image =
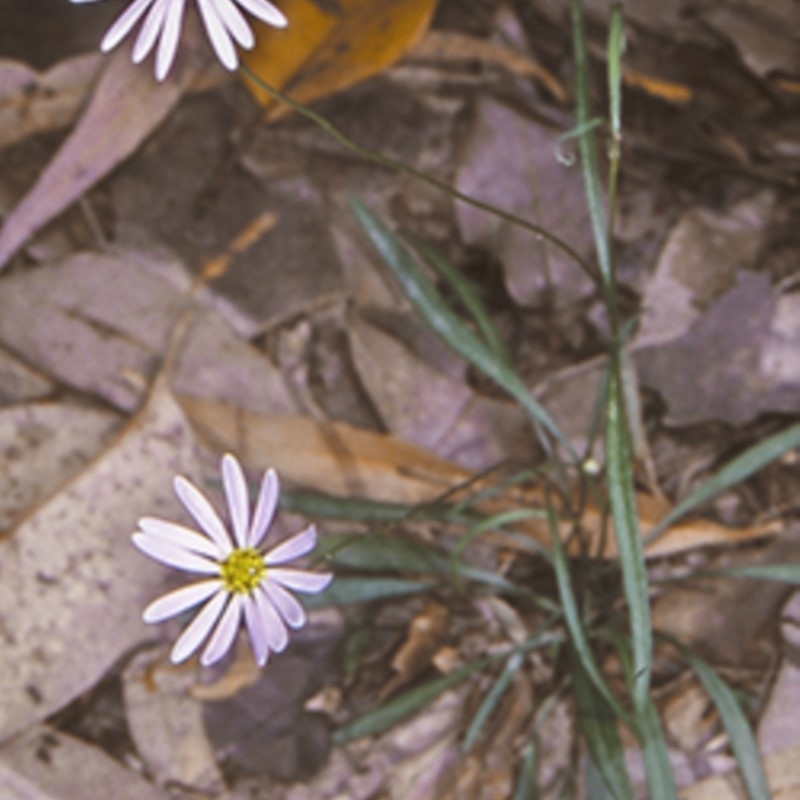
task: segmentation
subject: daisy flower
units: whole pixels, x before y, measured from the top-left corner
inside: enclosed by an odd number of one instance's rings
[[[158,623],[202,604],[201,608],[176,641],[171,652],[172,663],[184,661],[205,643],[200,660],[205,667],[217,662],[229,651],[244,619],[256,662],[263,667],[271,652],[282,652],[288,643],[288,628],[299,629],[306,623],[306,612],[289,590],[311,593],[320,592],[329,585],[333,575],[288,568],[282,566],[309,553],[317,542],[317,533],[313,525],[263,553],[260,547],[274,517],[279,497],[279,483],[275,470],[268,470],[263,477],[254,513],[251,520],[247,484],[238,460],[228,453],[220,464],[232,535],[209,501],[190,481],[181,476],[175,477],[174,488],[177,497],[199,526],[199,531],[169,521],[148,517],[139,520],[139,530],[131,537],[135,546],[149,557],[180,570],[209,577],[165,594],[149,604],[142,615],[145,622]]]
[[[133,48],[132,61],[138,64],[157,46],[155,72],[157,80],[162,81],[166,76],[175,58],[185,8],[186,0],[133,0],[107,31],[100,45],[102,51],[107,52],[116,47],[142,19],[141,28]],[[219,59],[228,70],[235,70],[239,64],[234,42],[246,49],[251,49],[256,41],[253,33],[239,7],[268,24],[281,28],[288,24],[287,19],[277,7],[267,0],[196,0],[207,35]],[[103,0],[70,0],[76,4],[98,2]]]

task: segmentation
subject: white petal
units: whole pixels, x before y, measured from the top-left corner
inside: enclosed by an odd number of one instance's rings
[[[254,657],[259,667],[263,667],[267,662],[269,654],[269,645],[267,635],[266,627],[259,612],[255,599],[251,596],[246,596],[243,601],[245,619],[248,631],[251,647],[253,651]]]
[[[156,599],[147,606],[143,613],[143,620],[147,623],[157,623],[177,615],[197,605],[207,599],[222,587],[224,583],[220,580],[207,580],[188,585],[168,593]]]
[[[259,624],[265,632],[269,648],[276,653],[282,652],[288,644],[288,634],[285,624],[262,589],[258,588],[254,591],[253,596],[256,603],[256,609],[260,620]]]
[[[288,26],[288,20],[274,5],[266,0],[236,0],[237,3],[250,13],[265,22],[275,27],[282,28]]]
[[[165,17],[171,0],[156,0],[145,19],[135,43],[132,53],[132,61],[137,64],[144,60],[153,48],[163,28]]]
[[[241,467],[239,463],[234,456],[227,454],[222,459],[221,468],[224,490],[236,541],[239,547],[248,547],[249,521],[249,500],[247,483]]]
[[[228,555],[234,548],[224,525],[206,497],[188,480],[180,476],[174,479],[174,490],[180,501],[202,529],[218,544],[224,554]]]
[[[226,602],[228,595],[225,591],[218,593],[211,598],[178,638],[170,654],[170,658],[173,663],[179,663],[189,657],[200,645],[208,635],[219,617]]]
[[[234,594],[217,625],[200,659],[202,666],[209,666],[221,659],[230,649],[240,625],[242,608],[240,595]]]
[[[155,0],[136,0],[132,5],[127,8],[112,25],[106,33],[101,43],[100,48],[103,52],[107,52],[111,50],[124,39],[151,6]]]
[[[232,37],[244,48],[251,49],[255,42],[254,36],[246,20],[234,3],[230,0],[213,0],[214,3],[219,13],[220,18]]]
[[[185,549],[205,555],[215,559],[223,559],[225,555],[218,546],[203,534],[181,525],[164,520],[150,517],[146,517],[139,520],[139,529],[150,536],[162,539]]]
[[[293,595],[288,592],[279,584],[267,578],[262,584],[262,587],[267,594],[270,600],[287,624],[294,629],[299,629],[306,623],[306,613],[302,606]]]
[[[317,537],[316,527],[312,525],[306,529],[299,533],[289,538],[267,552],[265,556],[265,563],[268,565],[274,565],[286,563],[294,560],[308,553],[315,548]]]
[[[235,70],[238,65],[238,57],[230,39],[230,35],[219,17],[219,13],[213,0],[197,0],[207,34],[220,61],[228,70]]]
[[[271,469],[266,471],[263,477],[249,535],[249,546],[257,547],[263,539],[271,524],[276,511],[280,492],[279,480],[275,471]]]
[[[219,574],[220,569],[218,564],[199,555],[186,550],[161,538],[142,533],[135,533],[132,537],[133,544],[141,551],[152,558],[165,564],[186,571],[204,574]]]
[[[315,573],[306,571],[280,568],[269,568],[268,573],[268,578],[287,588],[297,591],[308,593],[317,593],[325,589],[331,582],[334,574],[328,573]]]
[[[168,11],[163,27],[156,58],[155,76],[158,81],[163,81],[173,63],[177,49],[182,24],[184,5],[184,0],[171,0],[172,4]]]

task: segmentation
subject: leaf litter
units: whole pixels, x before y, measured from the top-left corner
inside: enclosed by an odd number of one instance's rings
[[[356,192],[393,225],[431,240],[476,285],[522,374],[581,450],[591,444],[591,399],[602,380],[605,328],[592,282],[554,247],[407,179],[357,162],[299,117],[254,102],[232,79],[208,74],[199,36],[172,82],[159,89],[121,53],[108,58],[70,53],[49,65],[0,60],[0,161],[26,160],[30,141],[52,154],[27,194],[0,174],[4,221],[0,234],[0,380],[4,533],[0,577],[0,627],[7,664],[0,673],[0,734],[0,781],[20,797],[84,798],[67,765],[80,761],[97,786],[124,785],[137,797],[161,797],[167,785],[235,794],[249,785],[266,797],[509,797],[534,709],[552,708],[540,721],[540,784],[545,797],[556,797],[569,779],[574,714],[542,661],[530,656],[500,699],[475,750],[462,754],[461,739],[487,687],[473,675],[392,730],[343,746],[330,743],[330,730],[387,697],[453,674],[469,659],[507,644],[511,636],[443,581],[427,606],[418,597],[344,608],[345,630],[329,639],[324,659],[311,643],[287,654],[259,678],[233,664],[215,688],[199,685],[193,667],[174,673],[152,648],[133,654],[149,637],[137,614],[164,578],[130,553],[127,537],[139,516],[170,504],[169,481],[175,471],[205,475],[206,451],[235,450],[252,471],[275,465],[289,484],[409,509],[382,532],[446,554],[458,540],[446,525],[413,515],[500,462],[530,464],[537,456],[534,440],[518,410],[467,368],[402,322],[410,310],[347,215],[345,197]],[[797,409],[796,230],[797,130],[786,121],[797,71],[785,4],[724,3],[691,13],[690,4],[638,1],[625,6],[632,24],[625,76],[629,107],[620,225],[620,277],[643,312],[631,344],[654,467],[638,497],[642,529],[653,527],[699,478],[772,431]],[[394,2],[375,18],[360,1],[287,5],[309,19],[289,32],[304,41],[289,54],[278,31],[265,28],[249,67],[316,106],[359,141],[543,225],[590,255],[579,176],[570,161],[563,86],[569,85],[568,31],[560,4],[440,3],[428,34],[433,2]],[[688,592],[659,584],[653,604],[660,626],[693,640],[760,704],[759,736],[774,797],[794,796],[798,741],[786,711],[796,690],[789,645],[772,634],[787,594],[775,584],[705,581]],[[706,516],[686,518],[650,547],[653,574],[669,579],[692,565],[710,568],[797,560],[780,511],[793,509],[800,475],[790,454],[742,487],[724,492]],[[686,799],[743,797],[732,778],[706,775],[732,766],[695,684],[665,676],[658,694]],[[149,779],[103,754],[103,746],[40,723],[84,696],[90,717],[107,675],[124,684],[126,724]],[[530,547],[548,544],[547,525],[535,518],[477,534],[464,560],[501,578],[531,572]],[[485,515],[544,506],[542,492],[528,486],[491,495],[475,507]],[[582,520],[598,553],[613,555],[604,507],[587,502]],[[185,339],[159,378],[174,324],[188,308],[193,314]],[[316,692],[334,687],[345,697],[322,713],[304,708]],[[538,616],[523,605],[513,609],[522,632],[532,630]],[[373,51],[371,31],[385,22],[397,34]],[[364,525],[329,521],[330,531],[365,536]],[[339,672],[339,649],[358,653],[353,673]],[[602,28],[609,4],[587,3],[592,21]],[[77,201],[83,233],[61,212]],[[113,117],[125,135],[100,137]],[[764,680],[768,663],[780,665],[774,686]],[[267,765],[255,741],[269,741]],[[62,143],[52,133],[74,124]]]

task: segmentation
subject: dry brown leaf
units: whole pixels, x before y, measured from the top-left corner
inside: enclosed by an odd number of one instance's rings
[[[111,58],[99,81],[83,116],[38,180],[4,222],[0,232],[0,270],[4,267],[17,250],[25,244],[35,232],[63,211],[98,181],[134,152],[144,140],[164,119],[180,98],[193,75],[189,69],[181,72],[181,78],[157,84],[148,71],[132,64],[128,54],[120,49]]]
[[[3,644],[3,668],[0,672],[0,741],[46,717],[92,687],[116,660],[149,634],[141,620],[141,610],[161,587],[164,571],[136,553],[129,540],[140,515],[166,513],[175,507],[170,488],[174,474],[194,472],[195,459],[192,434],[182,413],[160,379],[147,404],[130,423],[118,440],[45,503],[38,507],[0,541],[0,634]]]
[[[207,401],[180,395],[179,399],[189,418],[216,447],[235,451],[254,468],[262,470],[273,467],[291,482],[326,493],[365,498],[378,501],[416,504],[430,501],[470,479],[472,473],[398,438],[361,429],[340,422],[322,423],[303,416],[264,416],[221,403]],[[647,556],[662,556],[710,545],[731,544],[762,538],[778,531],[777,523],[734,529],[704,518],[690,518],[677,523],[646,549]],[[593,504],[588,504],[581,521],[591,546],[596,549],[604,542],[603,557],[614,557],[617,553],[612,527],[604,536],[605,514]],[[498,513],[515,506],[544,507],[544,495],[538,490],[509,492],[500,499],[481,504],[480,509],[486,513]],[[666,500],[639,492],[636,497],[642,533],[651,530],[672,508]],[[545,547],[549,547],[550,535],[546,520],[532,519],[518,527]],[[515,539],[495,533],[485,535],[485,539],[516,550],[520,545]],[[566,521],[561,524],[561,535],[566,538],[572,530],[572,524]]]
[[[257,43],[254,49],[244,56],[244,62],[256,75],[271,86],[281,89],[298,102],[306,103],[353,85],[389,67],[413,46],[427,28],[436,5],[436,0],[340,0],[336,3],[317,4],[306,0],[284,0],[281,9],[292,22],[285,31],[266,26],[256,26]],[[270,118],[278,118],[288,111],[284,106],[276,105],[268,94],[248,80],[247,86],[264,106],[272,109],[269,114]]]
[[[379,697],[384,700],[409,683],[429,667],[435,654],[442,644],[448,629],[449,615],[446,607],[432,600],[411,621],[406,639],[392,659],[392,668],[396,673],[383,688]]]
[[[180,401],[190,419],[218,447],[235,451],[256,470],[273,467],[288,481],[333,494],[367,497],[375,500],[412,503],[429,501],[454,485],[468,479],[469,473],[419,448],[394,437],[360,429],[345,423],[319,423],[308,417],[296,416],[264,416],[223,404],[180,395]]]

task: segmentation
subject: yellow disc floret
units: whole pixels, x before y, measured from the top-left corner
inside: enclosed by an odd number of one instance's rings
[[[242,548],[233,551],[220,566],[220,574],[227,591],[232,593],[247,594],[254,590],[261,582],[266,571],[266,566],[262,555],[253,548]]]

